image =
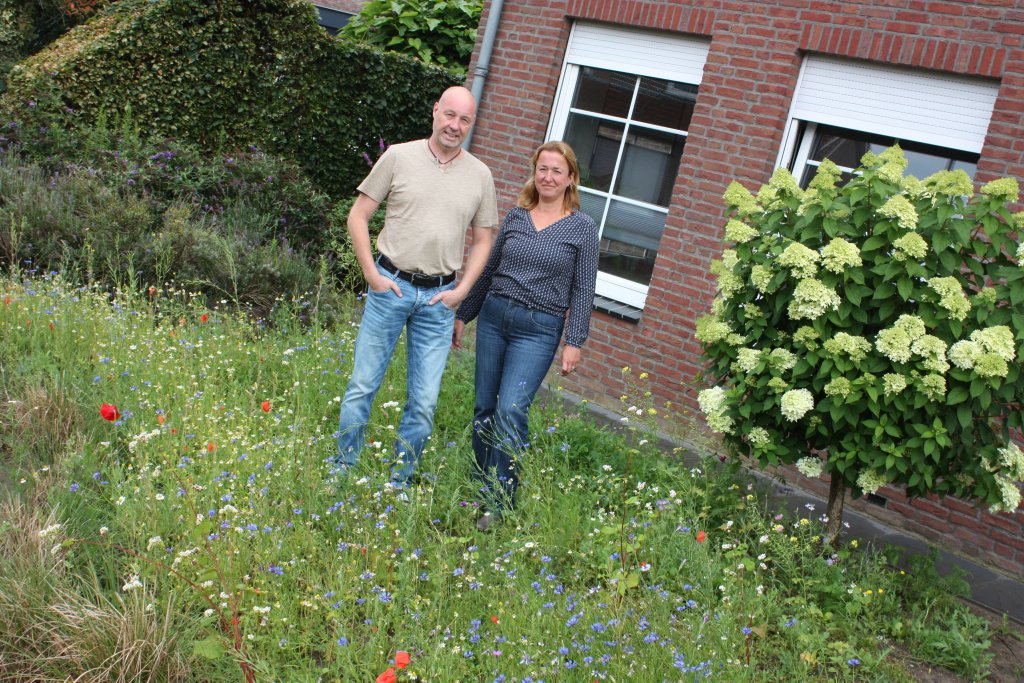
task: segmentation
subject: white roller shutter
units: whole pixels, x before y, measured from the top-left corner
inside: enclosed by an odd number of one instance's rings
[[[791,118],[877,134],[976,153],[980,153],[991,117],[999,83],[981,79],[812,55],[805,60],[793,103]]]
[[[605,69],[672,81],[696,84],[700,84],[710,42],[693,38],[621,27],[612,28],[595,24],[576,23],[573,28],[568,47],[566,63]]]

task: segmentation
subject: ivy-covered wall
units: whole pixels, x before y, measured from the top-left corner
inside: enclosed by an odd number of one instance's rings
[[[193,142],[212,151],[255,145],[295,161],[323,189],[338,199],[351,194],[368,169],[362,152],[376,153],[380,138],[389,143],[428,135],[431,106],[443,89],[458,82],[456,75],[403,56],[332,39],[316,24],[314,10],[306,0],[122,0],[11,70],[9,94],[25,107],[44,92],[56,92],[81,122],[91,123],[103,112],[109,118],[129,112],[143,132]]]

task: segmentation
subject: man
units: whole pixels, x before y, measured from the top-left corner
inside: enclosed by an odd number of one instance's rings
[[[480,275],[492,247],[497,219],[495,188],[489,168],[461,147],[475,120],[476,104],[473,95],[463,86],[447,89],[434,106],[432,132],[429,138],[390,146],[358,188],[359,193],[346,221],[353,248],[368,286],[366,303],[355,347],[353,371],[341,408],[336,463],[342,471],[356,464],[362,446],[371,407],[403,327],[407,330],[407,399],[397,433],[391,479],[394,486],[407,487],[431,431],[441,380],[452,338],[455,311]],[[388,199],[384,226],[377,240],[379,255],[375,260],[371,251],[368,222],[381,201]],[[455,271],[461,266],[466,230],[472,229],[473,244],[456,287]]]

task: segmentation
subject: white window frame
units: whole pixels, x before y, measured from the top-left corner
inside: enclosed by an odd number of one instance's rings
[[[573,25],[546,135],[547,140],[562,139],[570,114],[574,111],[571,106],[582,67],[591,67],[626,73],[632,76],[654,78],[699,86],[710,43],[704,40],[621,27],[611,27],[578,22]],[[600,271],[597,278],[596,295],[642,309],[650,286]],[[617,202],[636,205],[648,210],[663,211],[667,216],[670,207],[657,206],[611,193],[587,189],[589,193],[606,198],[613,196]],[[630,120],[589,111],[579,111],[587,116],[616,123],[638,125]],[[685,136],[687,132],[644,123],[644,129]],[[621,159],[617,157],[614,176],[609,187],[615,188]],[[599,223],[602,227],[611,202],[607,202]],[[638,94],[635,86],[630,111]],[[619,155],[624,152],[620,146]]]

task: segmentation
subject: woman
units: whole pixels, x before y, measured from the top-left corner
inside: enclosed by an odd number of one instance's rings
[[[561,374],[566,375],[576,370],[589,329],[599,253],[598,230],[592,218],[579,211],[578,166],[574,151],[565,142],[553,141],[542,144],[532,155],[532,172],[518,198],[518,204],[506,216],[485,269],[457,312],[452,345],[460,349],[465,325],[479,315],[476,343],[475,398],[473,436],[477,475],[484,483],[485,513],[477,520],[477,528],[483,532],[500,520],[503,512],[513,507],[518,480],[514,460],[528,445],[528,409],[553,359],[565,329],[565,343],[561,356]]]

